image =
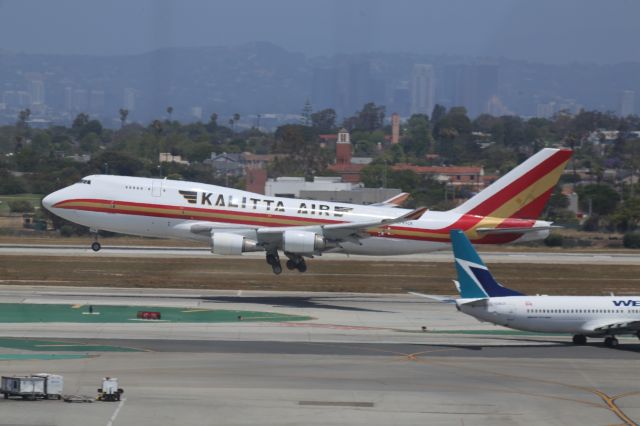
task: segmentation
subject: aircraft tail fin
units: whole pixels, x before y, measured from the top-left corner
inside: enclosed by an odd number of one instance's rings
[[[523,294],[507,288],[497,282],[476,251],[462,230],[451,230],[450,234],[454,255],[457,274],[457,287],[461,298],[473,298],[475,299],[482,298],[512,296],[518,296]]]
[[[516,167],[485,189],[453,210],[455,213],[503,218],[534,219],[539,217],[572,154],[572,150],[545,148],[540,151]]]

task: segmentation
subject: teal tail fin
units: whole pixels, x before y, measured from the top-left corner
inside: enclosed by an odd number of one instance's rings
[[[521,296],[522,293],[504,287],[496,281],[462,230],[451,230],[450,235],[453,249],[458,280],[458,289],[461,298],[481,298],[515,296]]]

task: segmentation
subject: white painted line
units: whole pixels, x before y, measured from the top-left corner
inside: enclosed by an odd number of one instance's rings
[[[120,402],[117,407],[107,424],[107,426],[112,426],[119,413],[123,406],[126,401],[126,398],[123,398]]]
[[[242,296],[242,290],[238,290],[237,295],[238,296]]]

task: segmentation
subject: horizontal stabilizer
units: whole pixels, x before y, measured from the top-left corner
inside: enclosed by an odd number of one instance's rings
[[[547,231],[552,229],[563,228],[560,226],[535,226],[527,228],[525,227],[503,228],[477,228],[476,231],[480,236],[489,235],[514,234],[519,234],[535,232],[540,231]]]
[[[434,295],[424,294],[416,292],[409,292],[409,294],[434,300],[443,303],[448,303],[452,304],[456,303],[456,299],[450,296]]]

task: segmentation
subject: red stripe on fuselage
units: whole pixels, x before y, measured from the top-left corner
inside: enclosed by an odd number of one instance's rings
[[[309,226],[316,224],[339,223],[347,223],[347,221],[324,219],[310,217],[306,218],[277,214],[242,212],[227,210],[197,208],[197,207],[178,206],[95,199],[72,199],[57,203],[54,207],[66,209],[116,214],[188,220],[199,220],[209,222],[225,223],[266,227]],[[484,217],[464,215],[452,225],[438,229],[418,228],[395,225],[387,227],[392,230],[402,230],[416,233],[435,234],[439,237],[415,235],[387,235],[372,231],[370,235],[380,237],[437,242],[448,242],[450,229],[459,229],[465,231],[476,225]],[[515,219],[506,219],[498,227],[531,227],[536,221]],[[485,243],[497,237],[505,242],[509,242],[519,238],[519,234],[487,236],[475,241]],[[120,209],[117,205],[124,205],[168,211],[166,213]],[[295,221],[300,224],[288,224],[274,223],[255,221],[256,218],[270,218]],[[94,203],[102,205],[112,205],[115,207],[91,206],[64,206],[75,202]],[[212,219],[211,217],[197,214],[205,212],[236,216],[237,218],[224,217]]]

